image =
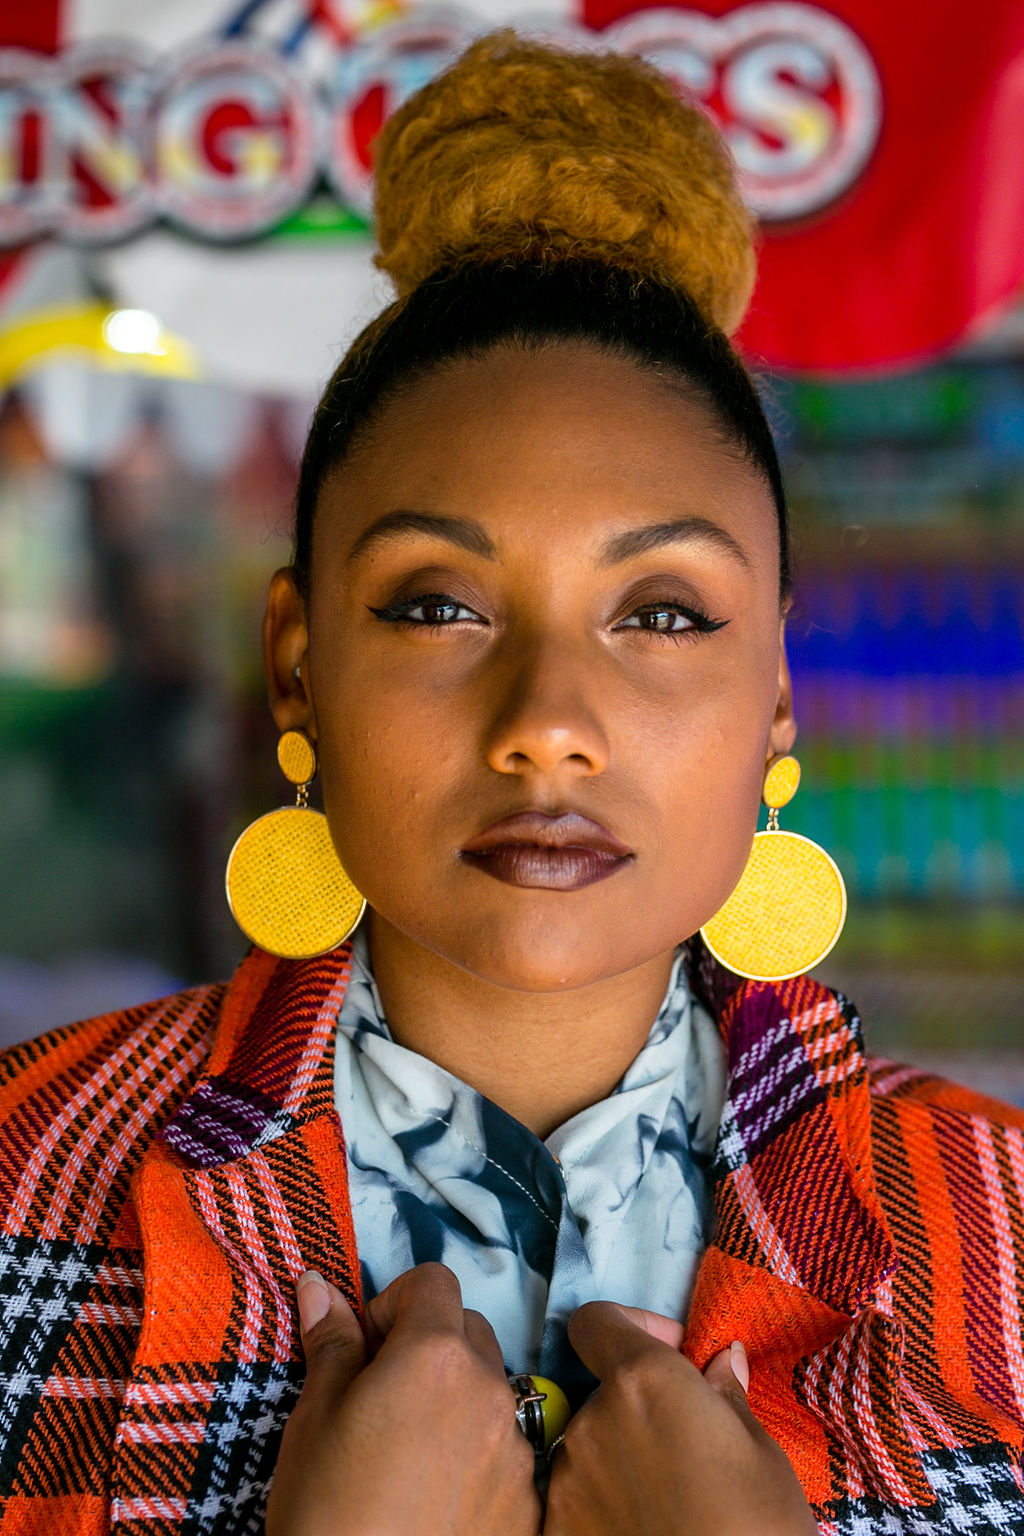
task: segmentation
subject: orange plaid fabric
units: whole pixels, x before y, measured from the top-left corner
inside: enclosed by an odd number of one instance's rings
[[[254,950],[228,986],[209,987],[61,1030],[0,1057],[0,1536],[184,1536],[259,1532],[281,1432],[304,1374],[291,1283],[305,1267],[319,1267],[360,1307],[358,1263],[348,1200],[343,1136],[333,1103],[333,1032],[351,965],[347,947],[314,961],[284,963]],[[1024,1274],[1024,1114],[909,1069],[865,1060],[857,1017],[849,1002],[811,981],[740,984],[698,953],[693,980],[722,1023],[730,1073],[715,1173],[715,1234],[699,1271],[685,1347],[699,1365],[735,1336],[749,1345],[752,1407],[792,1460],[826,1536],[1024,1531],[1022,1281]]]

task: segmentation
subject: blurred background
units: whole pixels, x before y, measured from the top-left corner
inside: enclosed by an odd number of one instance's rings
[[[259,628],[268,574],[287,561],[295,469],[316,393],[350,338],[388,296],[369,265],[369,146],[383,116],[473,34],[520,15],[500,0],[453,13],[416,6],[84,0],[27,8],[0,0],[0,487],[0,1043],[232,971],[245,947],[223,901],[223,863],[236,835],[251,817],[285,800],[262,683]],[[727,132],[761,225],[762,279],[741,343],[760,381],[783,454],[796,527],[797,602],[790,628],[804,784],[783,823],[824,843],[844,871],[851,899],[847,930],[820,973],[859,1001],[872,1047],[1024,1101],[1024,16],[994,0],[970,45],[928,7],[930,43],[911,4],[898,19],[870,0],[818,6],[709,3],[685,8],[555,7],[540,30],[646,53],[698,96]],[[945,84],[954,66],[961,82],[953,108]]]

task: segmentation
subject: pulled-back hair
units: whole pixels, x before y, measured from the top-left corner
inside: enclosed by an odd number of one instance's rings
[[[706,117],[647,64],[617,55],[563,51],[500,32],[473,45],[443,74],[415,94],[385,126],[376,151],[377,264],[391,275],[400,296],[359,335],[327,385],[312,422],[302,462],[296,501],[294,571],[301,590],[309,591],[316,504],[324,481],[397,392],[436,369],[503,347],[531,351],[555,343],[585,344],[679,380],[721,433],[762,474],[775,502],[779,534],[781,595],[789,593],[790,568],[785,497],[774,441],[753,382],[727,336],[744,314],[755,276],[750,226],[725,146]]]

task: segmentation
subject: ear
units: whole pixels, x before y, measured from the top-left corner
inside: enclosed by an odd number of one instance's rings
[[[769,737],[767,762],[778,756],[784,756],[791,752],[796,739],[797,727],[793,711],[792,683],[785,643],[785,628],[788,604],[780,621],[778,688],[775,711]]]
[[[304,729],[312,739],[316,740],[316,727],[308,674],[308,626],[305,602],[299,592],[290,567],[276,571],[271,580],[263,624],[263,654],[269,701],[275,724],[282,733],[289,729]]]

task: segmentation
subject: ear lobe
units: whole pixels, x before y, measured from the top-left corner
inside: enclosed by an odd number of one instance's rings
[[[271,580],[263,624],[263,655],[269,702],[278,730],[303,729],[315,740],[315,720],[308,680],[308,629],[305,603],[297,588],[290,567],[277,570]]]
[[[785,756],[791,752],[797,736],[797,724],[794,716],[792,682],[785,642],[785,616],[780,624],[778,689],[775,710],[769,739],[770,757]]]

